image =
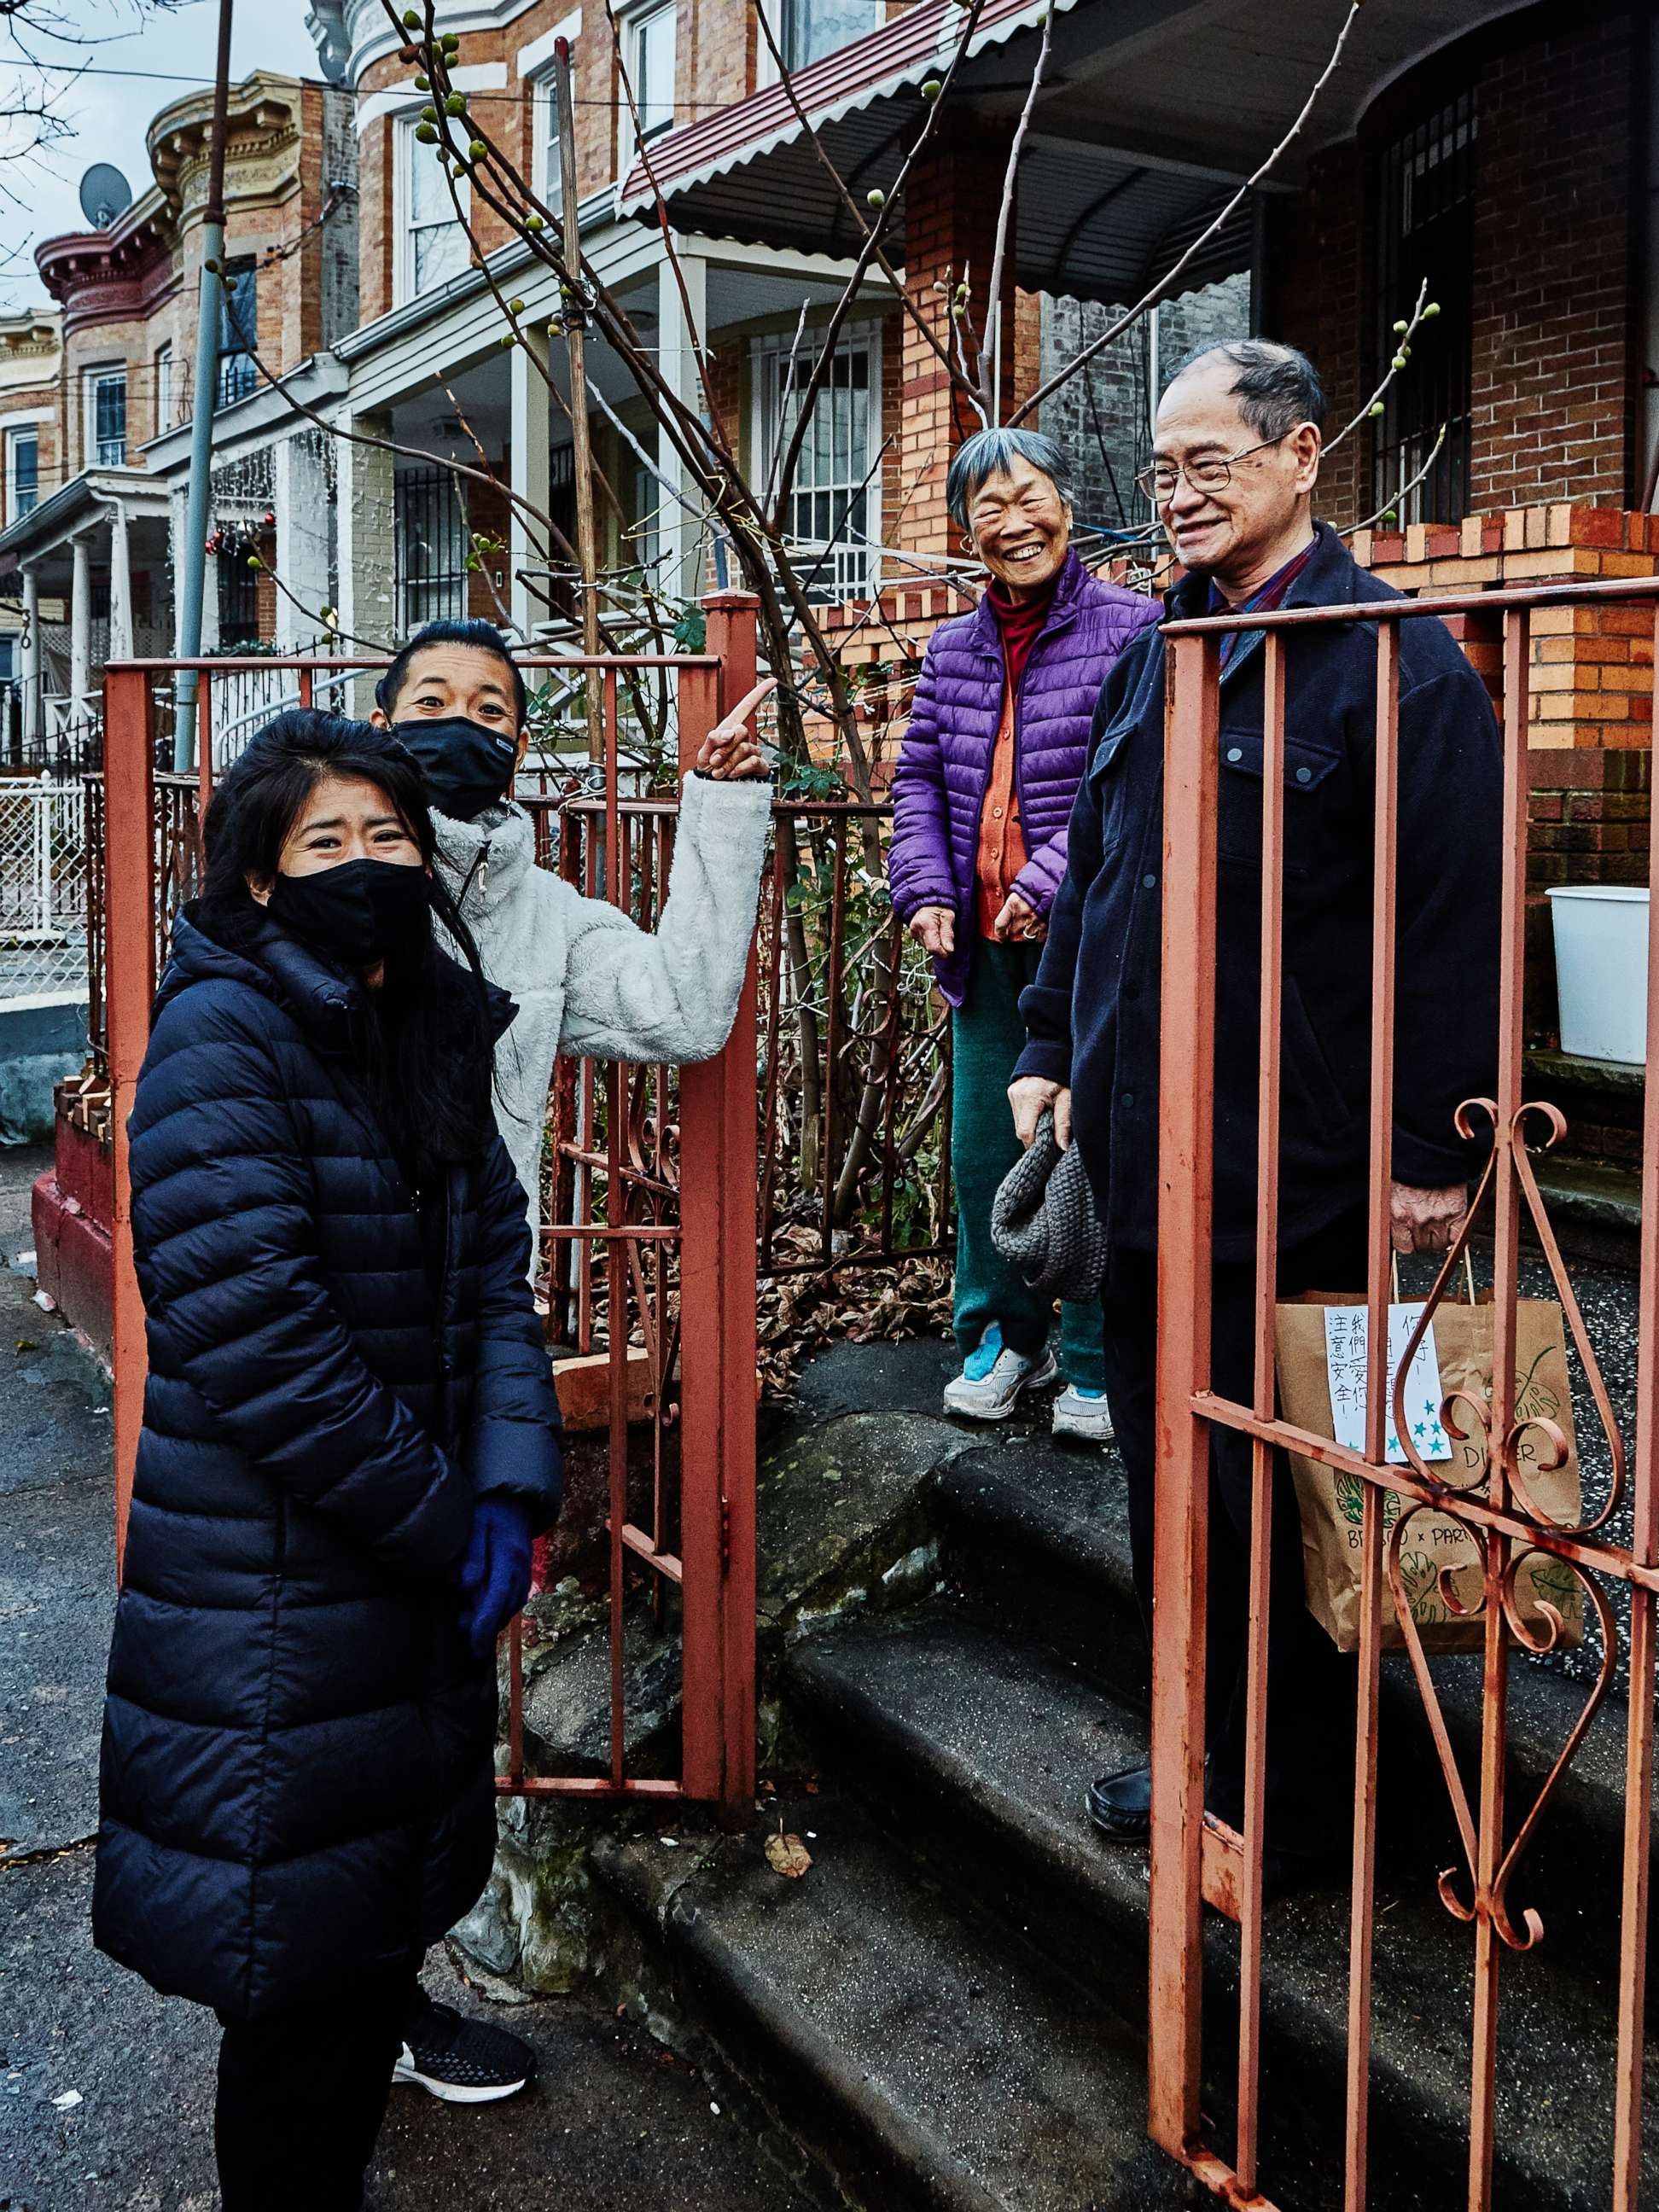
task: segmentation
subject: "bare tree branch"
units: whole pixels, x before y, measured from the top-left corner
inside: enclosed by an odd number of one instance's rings
[[[1133,306],[1038,387],[1010,416],[1010,427],[1017,426],[1097,354],[1112,343],[1159,301],[1170,295],[1176,282],[1206,243],[1217,234],[1250,194],[1274,169],[1305,125],[1328,81],[1339,66],[1362,0],[1352,1],[1328,58],[1293,122],[1273,149],[1176,261]]]
[[[988,420],[1000,420],[1001,371],[1000,339],[1003,321],[1001,298],[1006,240],[1017,189],[1018,163],[1033,111],[1042,86],[1051,49],[1054,9],[1051,6],[1044,12],[1040,45],[1030,86],[1009,152],[1000,207],[988,295],[987,319],[992,367],[988,374],[984,347],[980,349],[980,395]]]

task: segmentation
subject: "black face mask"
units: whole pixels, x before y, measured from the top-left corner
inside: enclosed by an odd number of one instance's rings
[[[448,818],[470,823],[487,806],[501,799],[511,781],[517,760],[516,741],[508,735],[459,717],[416,719],[392,724],[392,732],[419,764],[431,805]]]
[[[360,858],[313,874],[276,875],[267,911],[292,935],[348,970],[365,970],[393,952],[412,947],[430,928],[429,880],[422,866]]]

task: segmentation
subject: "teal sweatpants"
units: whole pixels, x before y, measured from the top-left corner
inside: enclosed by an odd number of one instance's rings
[[[1027,1357],[1038,1352],[1048,1340],[1053,1302],[1029,1288],[1016,1269],[996,1251],[990,1231],[995,1191],[1020,1154],[1006,1092],[1025,1039],[1018,995],[1036,978],[1040,946],[975,939],[964,1002],[953,1014],[951,1163],[958,1223],[953,1319],[957,1340],[965,1358],[992,1322],[1000,1323],[1004,1342]],[[1103,1389],[1103,1310],[1098,1300],[1086,1304],[1061,1303],[1060,1360],[1066,1382],[1087,1389]]]

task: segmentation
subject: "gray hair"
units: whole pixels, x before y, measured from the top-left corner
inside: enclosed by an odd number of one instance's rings
[[[1172,383],[1195,368],[1215,361],[1224,361],[1239,373],[1230,388],[1245,421],[1263,441],[1282,439],[1304,421],[1323,430],[1326,413],[1325,394],[1316,370],[1306,355],[1289,345],[1261,338],[1249,338],[1201,347],[1180,364]]]
[[[1014,428],[988,428],[967,438],[951,461],[946,481],[946,503],[952,519],[965,530],[969,505],[990,477],[1010,473],[1013,460],[1022,459],[1052,481],[1060,500],[1069,508],[1074,502],[1068,465],[1056,441],[1041,433]]]

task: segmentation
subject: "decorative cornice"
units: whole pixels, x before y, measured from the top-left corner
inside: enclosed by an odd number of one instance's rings
[[[254,72],[231,90],[228,118],[226,193],[228,204],[270,201],[285,196],[297,182],[302,82],[262,70]],[[191,94],[159,112],[149,128],[148,146],[155,181],[174,220],[204,201],[212,110],[210,94]]]
[[[0,366],[33,360],[54,360],[61,350],[62,319],[57,308],[47,311],[26,311],[14,315],[0,315]]]
[[[307,21],[321,52],[324,34],[343,41],[349,52],[343,80],[355,90],[361,88],[364,73],[374,63],[399,53],[404,43],[387,21],[380,0],[313,0],[313,15]],[[470,33],[499,31],[534,6],[537,0],[441,0],[434,13],[437,30],[465,38]]]
[[[82,328],[138,317],[151,312],[174,282],[175,234],[160,193],[152,187],[105,231],[66,234],[41,241],[35,252],[36,264],[45,287],[63,309],[61,329],[65,338]]]

